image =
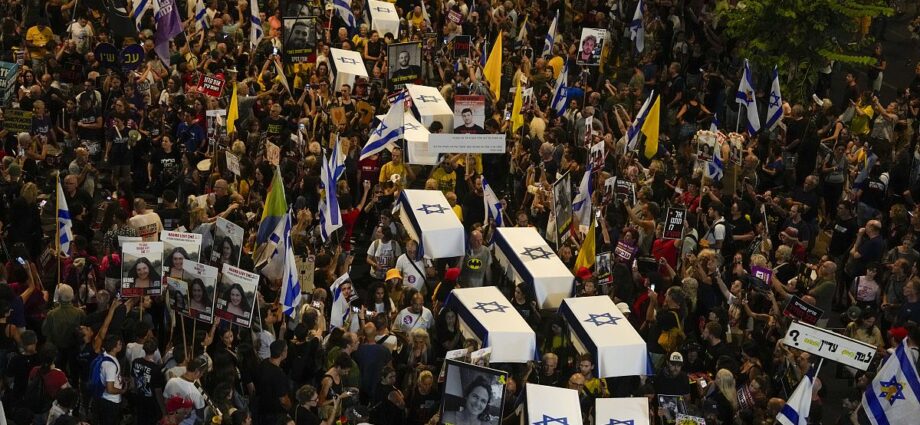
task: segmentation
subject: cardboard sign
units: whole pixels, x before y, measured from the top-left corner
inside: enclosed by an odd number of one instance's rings
[[[505,134],[431,134],[429,141],[429,150],[433,153],[474,153],[503,154],[506,150]]]
[[[280,161],[280,147],[276,145],[271,142],[266,141],[266,159],[273,165],[278,166]]]
[[[225,154],[227,169],[237,176],[241,175],[239,158],[235,155],[231,153]]]
[[[783,311],[784,316],[793,318],[805,323],[812,325],[816,324],[823,314],[823,310],[812,305],[806,302],[800,297],[794,294],[788,301]]]
[[[360,117],[359,121],[366,126],[370,126],[371,123],[374,117],[375,108],[367,102],[363,101],[358,101],[356,107],[357,112]]]
[[[7,130],[12,133],[27,132],[31,132],[32,116],[32,112],[19,109],[4,109],[4,115],[5,119],[4,123]]]
[[[663,239],[672,239],[676,240],[682,238],[684,225],[686,218],[687,210],[683,209],[669,208],[666,215],[665,226],[663,234]]]
[[[783,340],[784,344],[807,352],[826,359],[836,361],[843,364],[863,371],[867,370],[877,351],[876,347],[831,331],[820,328],[800,322],[794,321],[789,327]]]
[[[198,91],[213,97],[220,97],[225,84],[224,76],[216,75],[202,75],[199,81],[198,87]]]
[[[768,287],[770,287],[772,280],[773,271],[771,269],[752,265],[750,268],[751,275],[756,278],[760,280]]]
[[[337,125],[347,125],[346,112],[344,107],[335,107],[330,109],[330,112],[333,123]]]

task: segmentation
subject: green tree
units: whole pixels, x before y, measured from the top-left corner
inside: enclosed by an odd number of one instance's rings
[[[742,56],[748,58],[756,68],[771,69],[775,64],[780,71],[784,97],[794,100],[801,100],[808,95],[814,84],[817,69],[823,67],[831,60],[842,63],[858,65],[869,65],[875,62],[873,57],[860,54],[859,50],[871,41],[859,36],[860,21],[881,16],[890,16],[894,10],[884,6],[884,0],[741,0],[734,6],[729,6],[718,11],[718,16],[725,36],[736,43]]]

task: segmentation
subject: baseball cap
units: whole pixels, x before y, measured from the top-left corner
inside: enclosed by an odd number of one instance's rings
[[[669,360],[670,362],[674,362],[681,363],[684,361],[682,354],[679,352],[674,352],[670,354]]]
[[[458,268],[448,268],[445,273],[444,280],[445,281],[451,282],[455,282],[459,277],[460,273],[460,269]]]

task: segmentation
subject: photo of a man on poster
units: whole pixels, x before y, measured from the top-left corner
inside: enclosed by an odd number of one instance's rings
[[[462,125],[455,128],[454,131],[455,134],[485,134],[485,131],[483,127],[475,123],[472,108],[465,108],[461,111]]]
[[[284,41],[283,46],[285,63],[302,63],[315,61],[316,30],[315,25],[315,21],[313,17],[299,17],[297,18],[283,18],[284,32]]]
[[[421,78],[421,43],[402,43],[400,44],[391,44],[388,48],[389,73],[390,85],[394,88],[400,88],[406,84],[418,82]]]

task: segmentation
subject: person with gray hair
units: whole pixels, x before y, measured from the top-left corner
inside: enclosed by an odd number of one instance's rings
[[[55,292],[55,297],[57,304],[48,314],[42,325],[42,333],[58,350],[58,356],[55,363],[63,370],[68,371],[75,367],[79,346],[79,342],[74,331],[83,321],[86,313],[73,305],[74,291],[72,287],[66,284],[59,284]]]

